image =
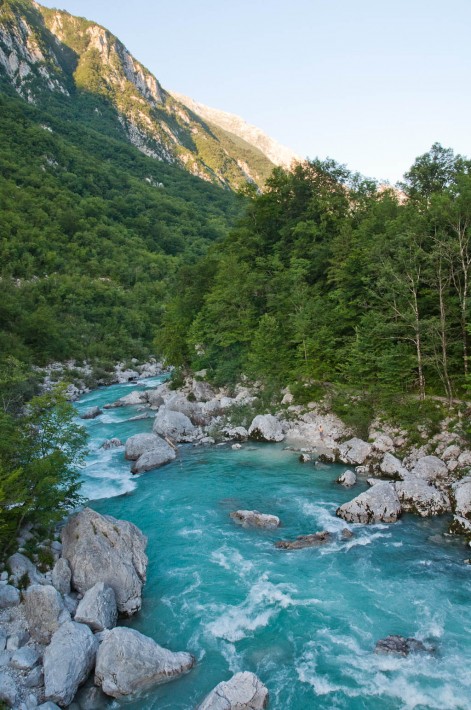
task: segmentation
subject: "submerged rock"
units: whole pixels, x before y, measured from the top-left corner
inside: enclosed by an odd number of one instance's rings
[[[45,697],[63,706],[70,705],[79,687],[86,679],[93,668],[98,647],[98,643],[88,626],[71,621],[64,624],[57,630],[44,654],[44,665]]]
[[[122,447],[124,445],[122,441],[118,438],[112,438],[104,441],[101,447],[102,448],[106,450]]]
[[[406,480],[394,483],[394,486],[398,495],[403,510],[407,512],[412,512],[424,517],[446,513],[450,510],[450,504],[448,499],[445,494],[430,485],[424,480],[411,475]]]
[[[97,406],[94,406],[85,411],[80,417],[81,419],[88,420],[93,419],[97,417],[103,413],[101,409]]]
[[[118,609],[121,613],[131,615],[140,609],[142,588],[146,578],[147,558],[145,551],[147,539],[137,527],[128,521],[118,520],[110,516],[103,516],[88,508],[70,517],[62,533],[63,555],[69,562],[72,572],[72,586],[83,595],[98,582],[102,582],[112,587],[115,593]]]
[[[130,628],[118,627],[106,632],[98,651],[95,672],[95,683],[100,686],[107,695],[118,698],[146,689],[154,685],[168,682],[187,672],[193,667],[195,660],[191,654],[184,652],[174,653],[158,645],[155,641]]]
[[[277,418],[269,414],[267,415],[257,415],[253,420],[249,428],[248,433],[249,437],[257,441],[280,442],[284,439],[284,436],[281,425]]]
[[[372,454],[372,446],[368,443],[358,438],[354,437],[339,446],[339,457],[340,461],[346,464],[360,465],[364,463],[367,458]]]
[[[417,639],[404,637],[399,635],[391,635],[378,641],[375,647],[375,653],[382,654],[396,654],[406,656],[412,653],[422,652],[423,653],[433,653],[434,649],[426,645]]]
[[[390,482],[382,482],[376,484],[369,489],[352,500],[344,504],[337,509],[336,515],[342,518],[348,522],[369,524],[380,522],[396,522],[400,516],[402,511],[399,499],[394,487]]]
[[[240,510],[230,513],[230,516],[235,522],[243,527],[258,527],[272,529],[279,527],[280,523],[280,520],[277,516],[261,513],[255,510]]]
[[[255,674],[248,672],[236,673],[229,681],[224,681],[218,684],[206,697],[196,710],[262,710],[268,706],[269,693],[266,687]]]
[[[345,487],[351,487],[356,484],[357,479],[355,474],[352,470],[347,470],[342,474],[338,477],[337,482]]]
[[[350,539],[354,536],[353,532],[347,528],[344,528],[341,532],[341,537],[343,540]]]
[[[279,549],[290,550],[296,550],[311,547],[316,547],[324,545],[332,540],[332,535],[327,531],[324,531],[302,536],[298,536],[294,541],[284,541],[282,540],[275,543],[275,547]]]

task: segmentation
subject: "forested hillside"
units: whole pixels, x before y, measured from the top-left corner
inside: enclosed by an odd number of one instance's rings
[[[44,363],[53,359],[97,358],[114,362],[123,357],[147,354],[160,322],[162,305],[172,287],[176,270],[183,264],[196,262],[211,243],[225,235],[241,208],[244,199],[191,176],[180,169],[146,157],[135,148],[98,133],[73,120],[46,113],[15,98],[0,95],[0,263],[0,350],[3,356],[12,355],[25,362]]]
[[[255,196],[239,226],[205,258],[180,274],[181,288],[167,308],[158,342],[174,364],[207,369],[219,383],[236,380],[242,372],[268,383],[285,384],[335,382],[360,390],[444,395],[449,398],[464,393],[468,378],[469,284],[471,273],[471,163],[436,144],[428,154],[418,158],[406,176],[402,190],[381,189],[331,161],[302,163],[291,173],[276,168],[264,195]]]

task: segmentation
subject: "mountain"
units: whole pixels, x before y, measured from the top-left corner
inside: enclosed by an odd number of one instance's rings
[[[172,96],[209,124],[231,134],[236,136],[260,151],[275,165],[289,168],[292,162],[302,160],[289,148],[282,145],[265,134],[261,129],[249,124],[241,117],[230,113],[209,107],[181,94],[172,91]]]
[[[97,131],[131,143],[147,156],[182,167],[193,175],[221,186],[237,188],[249,180],[262,187],[275,164],[286,164],[292,155],[290,151],[281,148],[261,132],[235,117],[183,100],[164,89],[156,78],[137,60],[133,57],[119,39],[105,28],[95,23],[59,10],[45,8],[32,0],[1,0],[0,5],[0,86],[6,91],[12,89],[29,103],[91,126]]]

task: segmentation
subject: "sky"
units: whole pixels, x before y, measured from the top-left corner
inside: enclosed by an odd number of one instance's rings
[[[204,104],[239,115],[303,157],[330,157],[369,177],[397,182],[418,156],[428,151],[435,141],[471,157],[471,92],[468,85],[471,71],[471,0],[155,0],[43,0],[42,4],[95,20],[115,33],[137,59],[150,69],[165,88],[182,93]]]

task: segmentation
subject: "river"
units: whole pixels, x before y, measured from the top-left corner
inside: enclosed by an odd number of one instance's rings
[[[177,460],[156,471],[132,478],[122,450],[101,450],[104,439],[152,430],[152,419],[129,420],[140,413],[135,406],[109,410],[96,419],[84,423],[90,435],[87,465],[83,472],[84,491],[96,511],[132,521],[148,536],[148,575],[141,612],[126,623],[174,651],[187,650],[197,657],[197,665],[187,676],[154,689],[136,700],[112,704],[138,710],[192,710],[216,684],[242,669],[255,672],[270,690],[270,710],[327,710],[471,709],[471,567],[462,563],[467,554],[462,540],[442,535],[446,528],[446,518],[421,519],[408,514],[394,525],[349,525],[354,537],[341,541],[339,534],[346,524],[335,516],[336,507],[366,488],[361,482],[348,491],[334,481],[346,467],[301,464],[293,451],[285,450],[283,444],[246,444],[238,451],[227,445],[208,447],[181,446]],[[433,655],[415,655],[404,658],[374,654],[375,641],[393,633],[429,641],[437,650]],[[276,531],[242,529],[233,523],[228,513],[242,507],[280,516],[283,526]],[[327,529],[335,534],[334,542],[321,548],[287,552],[274,548],[274,541]],[[137,385],[114,385],[85,395],[77,404],[78,411],[111,402],[128,393]],[[139,386],[157,386],[158,377]]]

